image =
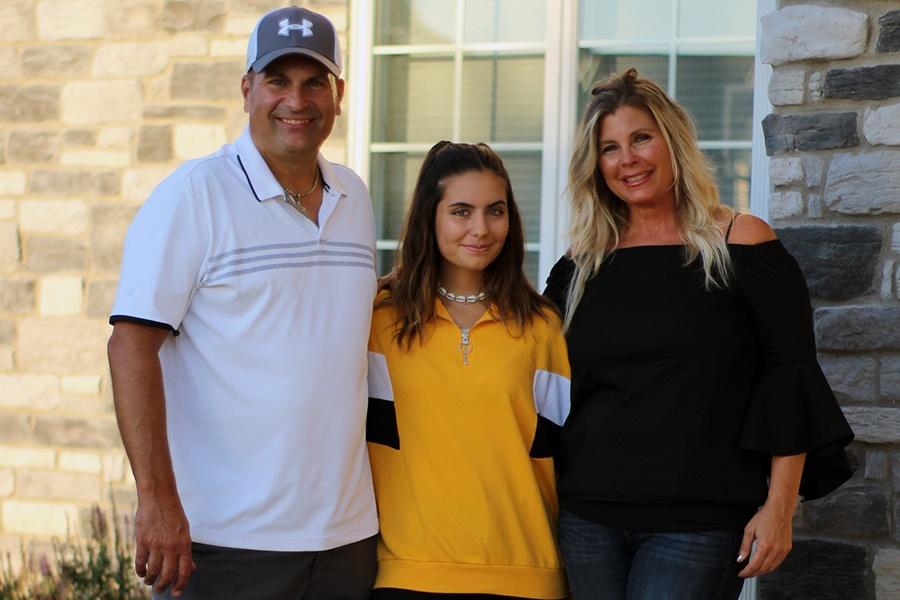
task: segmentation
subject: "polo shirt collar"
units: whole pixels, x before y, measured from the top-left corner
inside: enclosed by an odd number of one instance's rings
[[[284,198],[284,190],[270,170],[265,160],[254,143],[250,134],[249,128],[247,126],[235,142],[239,163],[258,202],[268,200]],[[317,157],[317,161],[326,191],[334,191],[339,196],[347,195],[345,189],[329,163],[320,152]]]

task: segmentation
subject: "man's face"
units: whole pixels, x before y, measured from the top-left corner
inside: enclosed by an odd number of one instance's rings
[[[321,64],[304,56],[289,55],[270,63],[262,73],[249,73],[243,77],[241,84],[245,110],[249,115],[250,130],[253,141],[266,159],[285,160],[314,157],[332,130],[335,117],[341,113],[341,101],[344,89],[344,81],[336,78]]]

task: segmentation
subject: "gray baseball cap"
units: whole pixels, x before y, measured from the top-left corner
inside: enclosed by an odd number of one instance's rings
[[[341,76],[342,64],[339,43],[336,31],[330,20],[323,15],[301,7],[288,7],[271,11],[258,20],[249,38],[246,71],[262,72],[268,64],[276,59],[289,54],[298,54],[307,56],[319,62],[337,77]]]

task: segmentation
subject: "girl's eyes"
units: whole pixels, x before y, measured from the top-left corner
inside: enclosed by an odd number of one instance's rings
[[[458,208],[451,211],[451,215],[458,216],[467,216],[470,214],[470,210],[465,208]]]
[[[491,216],[500,217],[498,216],[503,216],[505,213],[504,207],[500,206],[497,206],[490,208],[488,212]]]

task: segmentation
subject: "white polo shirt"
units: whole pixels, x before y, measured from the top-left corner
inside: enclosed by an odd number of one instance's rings
[[[168,338],[160,351],[166,398],[169,443],[179,492],[189,520],[193,541],[235,548],[288,551],[324,550],[360,540],[378,532],[365,437],[367,340],[376,285],[374,224],[370,198],[364,183],[350,169],[318,158],[325,186],[318,227],[284,202],[282,190],[247,132],[212,155],[185,163],[156,188],[133,221],[127,236],[119,286],[110,321],[129,320],[170,329],[177,334]]]

